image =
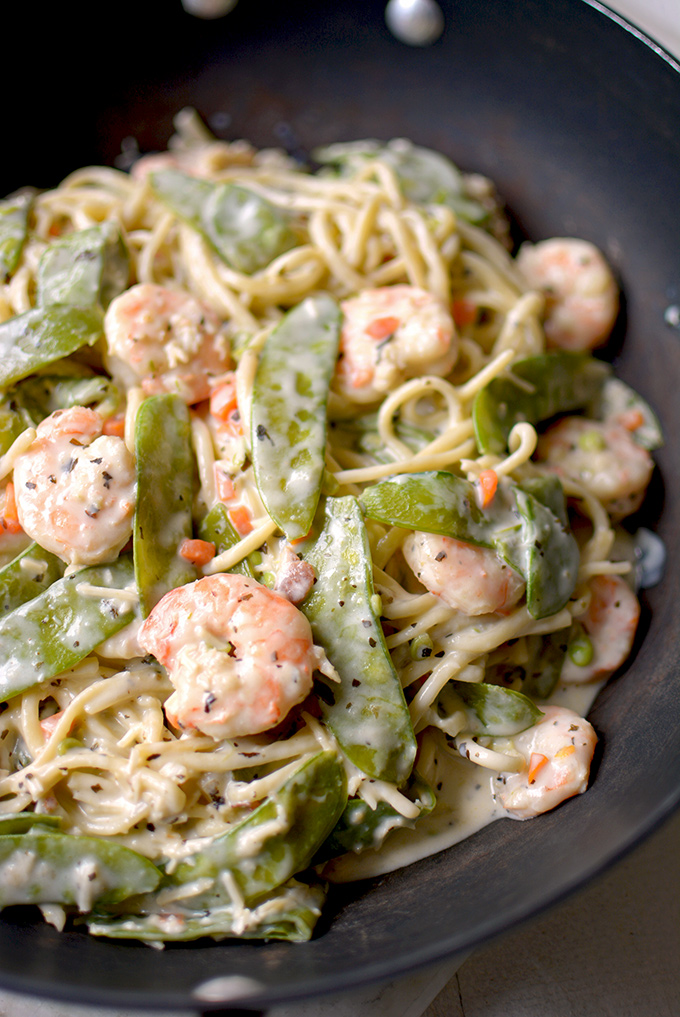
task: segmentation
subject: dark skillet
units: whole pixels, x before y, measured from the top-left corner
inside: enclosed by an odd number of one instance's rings
[[[306,148],[335,140],[403,136],[444,151],[465,169],[477,169],[496,179],[520,231],[536,239],[553,235],[585,236],[608,252],[625,292],[625,339],[616,358],[617,370],[657,408],[667,437],[649,502],[669,554],[665,580],[645,595],[645,624],[634,661],[600,696],[591,716],[602,745],[590,791],[532,823],[501,821],[460,845],[387,877],[334,892],[318,934],[310,944],[202,943],[155,952],[143,946],[93,940],[75,931],[62,935],[15,910],[0,923],[0,983],[11,989],[115,1007],[201,1008],[195,990],[208,979],[236,974],[254,980],[261,990],[230,1003],[254,1009],[387,978],[474,946],[562,898],[627,850],[669,814],[680,797],[680,640],[680,477],[677,436],[680,431],[680,333],[663,321],[667,306],[680,302],[680,75],[676,64],[598,5],[565,0],[459,0],[444,5],[448,23],[443,38],[429,49],[411,49],[396,42],[383,27],[383,3],[370,0],[271,3],[245,0],[223,21],[201,22],[185,15],[178,4],[124,1],[98,11],[95,24],[68,6],[41,7],[39,27],[31,14],[5,15],[5,35],[22,53],[22,73],[5,88],[3,193],[25,183],[52,186],[70,169],[95,161],[113,163],[126,136],[136,137],[142,150],[164,148],[175,111],[189,103],[218,125],[222,113],[232,118],[223,134],[270,146],[283,136]]]

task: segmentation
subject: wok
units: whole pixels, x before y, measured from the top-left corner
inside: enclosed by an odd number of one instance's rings
[[[590,716],[602,741],[590,791],[530,824],[502,820],[460,845],[380,879],[336,889],[314,940],[307,944],[232,942],[171,946],[161,953],[137,944],[94,940],[77,932],[59,934],[24,911],[7,912],[0,923],[0,982],[8,989],[118,1007],[254,1009],[385,979],[470,948],[561,899],[629,849],[670,813],[680,797],[679,649],[677,605],[680,601],[680,477],[677,436],[680,431],[680,333],[663,320],[667,307],[680,302],[680,75],[676,62],[599,4],[572,0],[459,0],[443,3],[447,29],[430,48],[409,48],[395,41],[384,28],[382,0],[326,0],[321,4],[243,0],[226,19],[207,23],[190,17],[176,4],[120,0],[91,22],[90,8],[41,4],[38,25],[28,22],[35,14],[4,14],[6,37],[23,50],[23,73],[7,85],[2,192],[27,183],[49,187],[78,164],[114,162],[126,137],[135,137],[142,151],[164,148],[172,129],[171,118],[183,105],[193,104],[221,135],[269,146],[287,140],[304,149],[336,140],[402,136],[444,151],[465,170],[479,170],[496,180],[521,235],[581,235],[606,250],[621,280],[626,300],[616,353],[617,371],[656,407],[667,437],[648,503],[669,552],[665,579],[644,596],[644,622],[633,662],[600,696]],[[229,975],[249,980],[225,982],[225,1000],[201,1001],[208,981]]]

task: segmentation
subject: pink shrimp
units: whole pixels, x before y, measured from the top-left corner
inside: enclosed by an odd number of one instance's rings
[[[636,596],[624,580],[615,575],[599,575],[591,578],[588,584],[591,594],[589,605],[585,613],[576,619],[582,627],[587,638],[584,643],[585,656],[580,664],[573,659],[579,656],[573,651],[567,654],[561,673],[561,681],[568,684],[578,684],[602,680],[621,666],[630,654],[640,616],[640,606]]]
[[[288,600],[251,579],[235,574],[220,573],[168,592],[154,608],[140,629],[139,643],[165,666],[175,690],[164,706],[167,718],[175,728],[195,728],[216,739],[232,738],[263,732],[275,726],[311,692],[313,671],[323,661],[323,652],[314,646],[309,621]]]

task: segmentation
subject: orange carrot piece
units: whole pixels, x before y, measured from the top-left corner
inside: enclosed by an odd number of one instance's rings
[[[634,431],[641,427],[644,422],[644,417],[642,413],[639,409],[630,409],[620,414],[618,420],[625,429],[630,431]]]
[[[575,745],[567,745],[558,750],[555,754],[555,759],[562,759],[566,758],[571,755],[575,752]]]
[[[103,423],[102,432],[104,435],[124,438],[125,430],[125,417],[122,415],[107,418]]]
[[[215,547],[214,543],[198,539],[185,538],[180,545],[179,549],[179,553],[181,557],[195,565],[200,567],[206,564],[214,558],[215,554]]]
[[[535,782],[537,774],[548,761],[548,758],[544,755],[540,753],[532,753],[530,759],[528,777],[528,782],[530,785]]]
[[[476,304],[463,298],[452,301],[451,311],[454,322],[459,328],[476,322],[478,309]]]
[[[218,466],[215,471],[215,478],[217,495],[220,501],[226,504],[233,500],[235,496],[235,489],[233,479],[221,469]]]
[[[40,722],[40,726],[47,742],[50,739],[64,714],[64,709],[54,714],[41,720]]]
[[[367,335],[376,340],[382,340],[393,334],[398,327],[400,323],[399,319],[392,317],[385,317],[373,320],[365,330]]]
[[[249,511],[244,505],[240,505],[228,511],[228,516],[232,524],[240,536],[245,536],[251,532],[253,528]]]
[[[481,495],[481,507],[486,508],[492,501],[496,492],[498,484],[498,477],[496,473],[493,469],[482,470],[479,476],[479,483]]]

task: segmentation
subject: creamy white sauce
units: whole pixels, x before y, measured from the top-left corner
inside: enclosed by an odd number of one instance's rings
[[[370,849],[360,854],[347,854],[328,863],[323,870],[323,876],[333,883],[343,883],[372,877],[393,871],[458,843],[497,819],[508,818],[508,813],[492,799],[492,785],[495,773],[474,764],[461,756],[452,755],[442,749],[437,753],[434,782],[437,804],[432,813],[419,819],[415,829],[403,828],[392,831],[384,846],[377,851]],[[556,689],[547,702],[574,710],[580,716],[585,717],[603,684],[585,684],[581,686],[566,686]]]

